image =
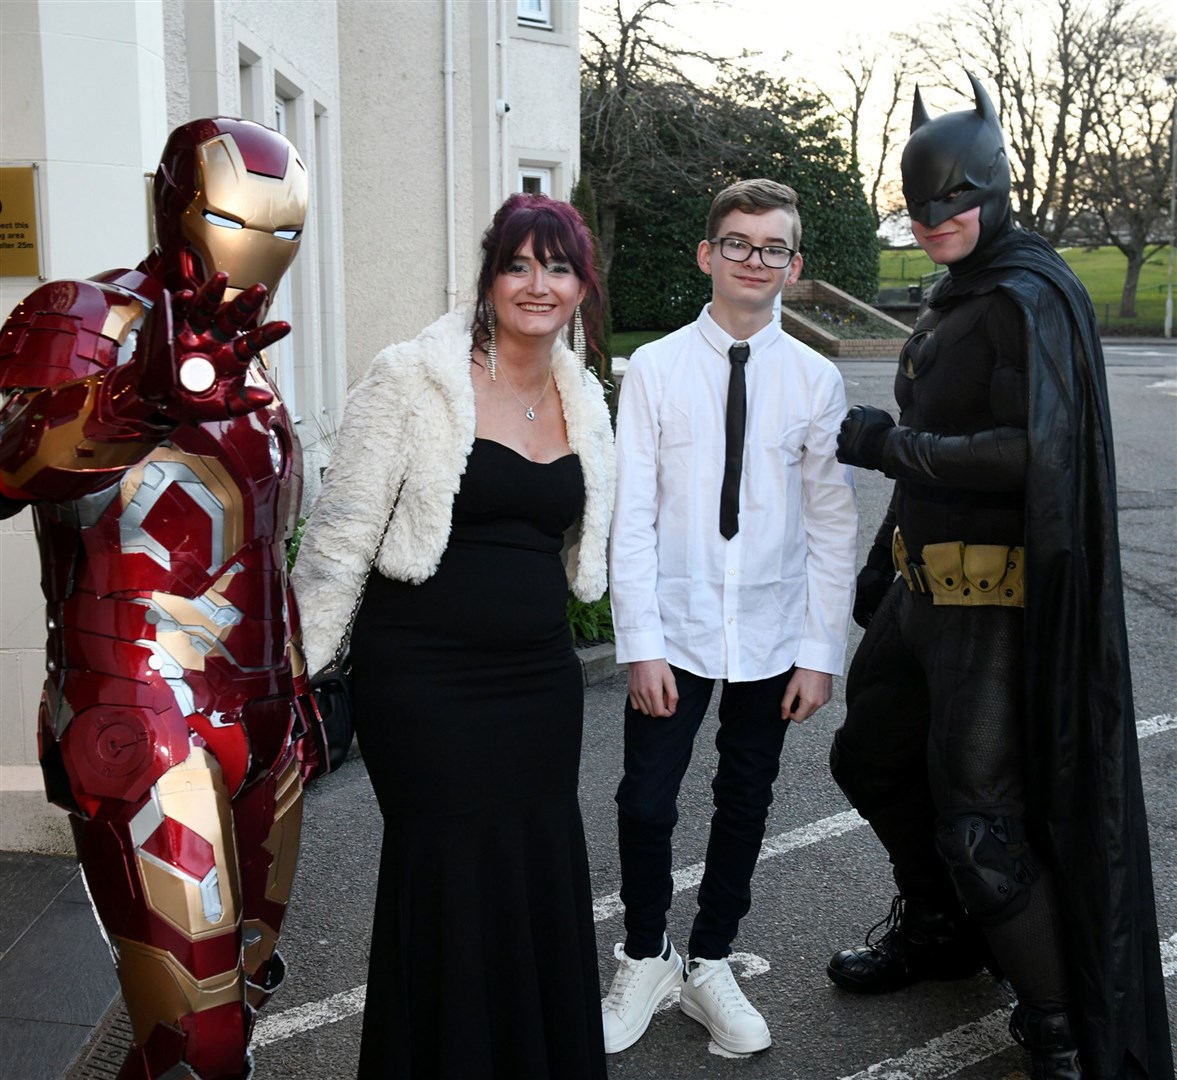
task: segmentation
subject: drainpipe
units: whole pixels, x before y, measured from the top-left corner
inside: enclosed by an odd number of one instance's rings
[[[499,76],[498,118],[499,123],[500,185],[497,202],[501,204],[513,186],[510,178],[509,163],[509,150],[510,146],[508,113],[510,109],[508,90],[508,9],[511,5],[505,0],[498,0],[498,41],[497,45]]]
[[[454,82],[455,74],[453,54],[453,0],[444,0],[444,45],[443,74],[444,90],[446,233],[446,311],[451,312],[455,309],[457,300],[456,263],[456,208],[454,152]]]

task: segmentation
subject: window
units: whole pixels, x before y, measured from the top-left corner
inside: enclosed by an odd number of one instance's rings
[[[528,166],[520,166],[517,190],[530,194],[542,194],[551,195],[552,189],[552,170],[548,168]]]
[[[522,25],[531,27],[552,28],[551,13],[551,0],[516,0],[518,22]]]
[[[267,351],[271,361],[271,376],[280,388],[284,402],[294,423],[300,422],[298,392],[295,374],[295,361],[293,343],[290,335],[268,347]],[[294,266],[278,286],[266,316],[267,321],[284,321],[294,323],[292,295],[298,272]],[[288,138],[293,138],[288,130],[287,113],[288,100],[275,93],[271,127]]]

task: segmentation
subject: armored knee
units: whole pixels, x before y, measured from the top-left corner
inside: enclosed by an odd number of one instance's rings
[[[1010,817],[994,817],[978,813],[957,816],[937,829],[937,848],[948,869],[959,897],[970,916],[983,925],[993,925],[1006,921],[1021,912],[1029,902],[1031,886],[1040,872],[1025,844],[1020,821]]]

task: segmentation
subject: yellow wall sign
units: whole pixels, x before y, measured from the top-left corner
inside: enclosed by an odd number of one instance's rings
[[[33,166],[0,167],[0,276],[9,277],[17,276],[38,277],[40,272],[37,229],[35,187],[35,171]]]

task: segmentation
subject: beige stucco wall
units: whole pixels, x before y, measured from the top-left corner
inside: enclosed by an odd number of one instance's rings
[[[348,286],[348,380],[353,382],[363,374],[374,355],[388,343],[410,338],[447,309],[444,37],[445,3],[397,2],[395,19],[367,0],[340,0],[340,42],[352,46],[340,77],[347,165],[344,175],[344,263]],[[567,197],[579,159],[579,58],[576,0],[556,0],[553,31],[521,30],[515,19],[515,0],[453,0],[453,92],[455,292],[458,304],[472,302],[481,235],[494,211],[515,187],[519,160],[555,165],[558,197]],[[411,65],[397,65],[391,57],[413,57]],[[501,99],[511,106],[507,114],[495,109]]]
[[[446,270],[445,105],[442,69],[444,28],[442,4],[399,4],[395,21],[387,19],[380,6],[360,0],[342,0],[339,11],[341,40],[355,45],[341,74],[344,145],[348,146],[347,168],[343,176],[344,272],[348,283],[347,366],[349,385],[363,373],[375,353],[389,342],[413,336],[432,317],[445,310]],[[455,115],[462,134],[459,145],[469,146],[469,110],[461,107],[469,98],[468,4],[455,8]],[[457,165],[457,207],[470,207],[468,152]],[[396,56],[413,57],[411,64],[397,65],[390,60]],[[469,232],[468,208],[464,212],[463,232]]]
[[[134,266],[149,249],[145,173],[152,169],[166,133],[162,17],[159,5],[126,1],[97,4],[79,0],[5,0],[0,6],[0,159],[6,164],[35,162],[38,169],[42,263],[46,277],[86,277],[112,267]],[[44,633],[39,564],[28,510],[0,525],[0,848],[65,851],[71,845],[64,815],[46,804],[37,763],[35,716],[44,669]],[[36,278],[4,277],[0,279],[0,306],[5,314],[39,284]]]

